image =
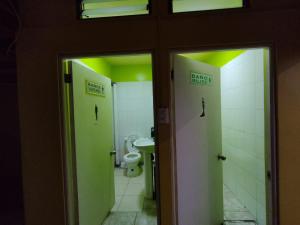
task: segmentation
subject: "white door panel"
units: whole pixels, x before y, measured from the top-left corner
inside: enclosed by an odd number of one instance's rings
[[[79,225],[100,225],[111,209],[114,203],[113,158],[110,153],[113,149],[113,145],[112,102],[111,79],[100,75],[86,67],[76,62],[72,62],[72,85],[73,91],[74,113],[75,140],[77,184],[78,195]],[[104,89],[104,95],[102,96],[87,91],[87,82],[91,82],[103,85]]]
[[[221,154],[221,118],[220,85],[220,69],[212,66],[179,56],[174,56],[174,76],[175,110],[176,142],[176,159],[178,214],[178,225],[220,225],[223,220],[223,203],[222,166],[222,162],[218,160],[218,155]],[[197,85],[191,83],[191,72],[207,74],[211,75],[213,81],[208,85]],[[202,98],[205,102],[203,110]],[[205,116],[201,117],[204,109]]]

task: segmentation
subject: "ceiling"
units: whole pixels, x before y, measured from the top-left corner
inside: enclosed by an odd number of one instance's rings
[[[246,51],[247,50],[236,49],[234,50],[221,50],[215,51],[197,52],[185,53],[179,54],[179,55],[198,61],[212,65],[217,67],[221,67],[229,62],[233,59]],[[129,54],[127,55],[106,56],[94,57],[89,57],[89,59],[101,59],[105,61],[107,63],[112,66],[137,65],[150,65],[152,62],[151,54]]]
[[[225,50],[211,51],[201,52],[187,53],[179,54],[179,55],[195,60],[212,65],[217,67],[221,67],[223,66],[238,56],[246,51],[246,50],[237,49],[235,50]]]
[[[109,56],[93,57],[89,57],[89,59],[102,59],[107,63],[112,66],[132,65],[142,65],[151,64],[152,60],[151,58],[151,54],[129,54],[127,55],[123,55]]]

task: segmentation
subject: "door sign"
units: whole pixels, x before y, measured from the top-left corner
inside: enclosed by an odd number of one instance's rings
[[[86,93],[93,95],[95,95],[105,97],[105,88],[104,84],[97,82],[90,81],[86,80]]]
[[[202,86],[207,85],[211,85],[212,83],[212,76],[207,74],[201,73],[191,72],[190,77],[190,83],[193,85],[198,85]]]

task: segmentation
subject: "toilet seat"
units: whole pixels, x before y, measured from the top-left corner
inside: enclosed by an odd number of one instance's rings
[[[141,156],[141,155],[136,148],[133,143],[137,138],[137,135],[129,135],[129,136],[125,138],[125,147],[128,153],[123,156],[123,158],[126,164],[127,171],[126,173],[128,177],[135,177],[139,175],[141,171],[141,169],[139,165],[139,163],[142,157]]]
[[[129,152],[131,153],[126,153],[128,154],[124,155],[124,158],[125,162],[130,163],[135,162],[140,160],[141,156],[141,154],[137,152]]]

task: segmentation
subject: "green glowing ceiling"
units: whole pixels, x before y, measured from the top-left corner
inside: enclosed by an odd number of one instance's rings
[[[111,65],[133,65],[147,64],[151,64],[151,54],[137,54],[135,55],[123,55],[102,57],[105,61]]]
[[[152,81],[152,71],[151,58],[151,54],[131,54],[129,55],[102,56],[97,57],[81,58],[80,61],[92,69],[99,74],[109,77],[112,81],[117,82],[142,81]]]
[[[212,51],[197,53],[189,53],[179,54],[181,55],[188,58],[202,62],[218,67],[222,67],[223,66],[241,54],[245,52],[245,50],[224,50],[220,51]]]
[[[94,57],[82,58],[80,59],[86,61],[84,62],[93,61],[100,61],[105,63],[111,66],[116,66],[135,65],[149,65],[152,63],[151,54],[132,54],[128,55],[124,55],[108,56],[102,56]]]

